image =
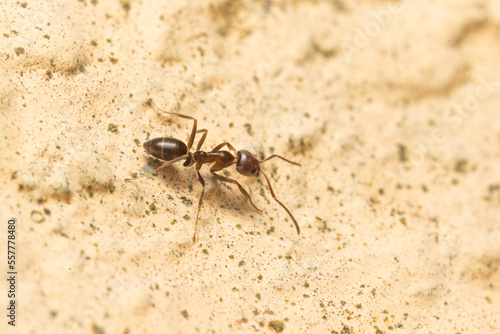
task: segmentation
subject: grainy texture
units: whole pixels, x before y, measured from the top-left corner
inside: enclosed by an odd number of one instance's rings
[[[18,220],[18,322],[15,329],[0,321],[1,333],[217,333],[240,332],[326,333],[490,333],[500,332],[500,115],[500,4],[495,0],[387,1],[271,1],[81,1],[24,2],[8,1],[0,4],[0,118],[0,173],[2,222],[13,216]],[[230,167],[230,177],[238,178],[264,213],[260,216],[234,186],[216,183],[204,166],[207,188],[195,245],[191,241],[200,187],[193,170],[178,164],[134,184],[123,182],[134,173],[151,171],[155,164],[140,146],[147,139],[166,135],[186,140],[192,123],[157,112],[144,103],[150,98],[165,109],[197,117],[200,128],[209,129],[205,149],[227,140],[238,149],[248,149],[265,156],[276,153],[303,164],[300,168],[278,160],[265,163],[278,198],[293,212],[303,231],[299,238],[286,214],[272,199],[264,182],[247,179]],[[6,224],[2,223],[0,249],[6,250]],[[6,291],[7,282],[1,279],[0,291]]]

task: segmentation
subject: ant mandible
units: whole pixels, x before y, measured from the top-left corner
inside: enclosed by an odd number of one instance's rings
[[[188,141],[187,145],[182,141],[178,139],[169,137],[159,137],[147,141],[142,145],[147,153],[156,158],[165,162],[153,171],[131,179],[125,179],[126,183],[146,176],[179,161],[185,160],[182,166],[187,167],[195,165],[198,180],[201,184],[203,188],[199,200],[193,238],[193,244],[196,240],[196,236],[197,226],[200,210],[203,200],[205,188],[205,182],[200,173],[201,167],[205,164],[212,164],[210,168],[210,173],[219,181],[236,184],[241,192],[250,202],[253,207],[259,212],[263,212],[255,206],[246,190],[235,180],[215,173],[236,164],[236,170],[241,174],[248,177],[258,177],[261,173],[265,177],[271,194],[274,199],[279,205],[283,207],[293,221],[298,235],[300,235],[300,229],[296,220],[286,206],[277,199],[271,185],[268,177],[261,169],[260,164],[265,162],[273,158],[279,158],[289,163],[299,166],[301,165],[274,154],[265,159],[259,161],[253,154],[246,150],[242,150],[236,151],[234,147],[228,142],[224,142],[216,146],[209,152],[201,151],[202,144],[206,138],[208,131],[207,129],[197,130],[197,120],[190,116],[163,110],[156,106],[150,98],[146,103],[165,113],[186,119],[193,120],[193,126]],[[190,152],[192,147],[197,133],[203,133],[203,134],[197,145],[195,152]],[[230,151],[220,150],[225,146],[236,155],[234,155]]]

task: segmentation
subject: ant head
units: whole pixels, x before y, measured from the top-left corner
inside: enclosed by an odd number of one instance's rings
[[[258,160],[253,154],[246,150],[239,150],[237,153],[237,159],[236,168],[239,173],[245,176],[254,177],[258,177],[260,174],[260,165]]]

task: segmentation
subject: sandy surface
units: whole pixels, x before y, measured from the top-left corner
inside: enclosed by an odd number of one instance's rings
[[[255,333],[500,333],[500,2],[492,0],[391,1],[271,1],[82,1],[0,1],[0,103],[1,269],[6,277],[7,219],[16,218],[17,327],[7,325],[7,280],[1,279],[1,333]],[[303,164],[300,168],[275,159],[264,164],[279,199],[293,212],[303,231],[299,237],[286,213],[272,199],[265,182],[240,176],[232,166],[226,172],[241,182],[264,213],[260,216],[234,186],[218,183],[202,168],[207,185],[195,245],[191,241],[200,189],[194,170],[178,164],[133,184],[123,180],[158,165],[139,146],[150,137],[171,136],[186,140],[192,123],[154,110],[144,103],[151,98],[162,108],[194,116],[209,133],[203,148],[208,150],[223,140],[266,157],[274,152]]]

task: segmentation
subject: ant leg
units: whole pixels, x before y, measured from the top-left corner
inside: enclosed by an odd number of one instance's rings
[[[212,175],[218,179],[220,181],[235,184],[237,185],[240,191],[250,202],[253,207],[260,213],[262,212],[262,210],[256,207],[254,203],[252,201],[250,196],[247,192],[236,180],[217,174],[211,169],[210,171]]]
[[[162,165],[150,172],[139,176],[134,178],[129,179],[125,179],[125,182],[128,182],[136,180],[142,177],[144,177],[148,176],[153,173],[163,168],[181,160],[185,159],[189,157],[189,155],[184,155],[171,160],[166,162],[162,164]]]
[[[206,138],[208,131],[207,129],[200,129],[202,130],[198,130],[197,133],[203,132],[203,134],[197,145],[197,149],[195,150],[199,151],[200,150],[202,145]]]
[[[202,165],[201,163],[197,163],[196,165],[197,177],[198,181],[202,184],[202,191],[200,197],[198,206],[194,232],[192,240],[194,245],[196,238],[197,227],[199,215],[203,200],[204,196],[205,186],[205,182],[201,175],[199,171]]]
[[[222,147],[226,146],[228,147],[231,152],[232,150],[235,156],[237,154],[235,148],[228,142],[224,142],[213,148],[214,149],[210,152],[218,152]]]
[[[187,148],[189,152],[193,144],[197,131],[196,132],[197,126],[197,120],[194,118],[190,116],[185,115],[178,113],[171,112],[164,110],[160,109],[153,101],[152,99],[148,99],[145,104],[151,105],[155,108],[163,112],[168,114],[177,116],[182,118],[187,119],[193,120],[193,127],[190,136],[188,140]]]
[[[300,235],[300,230],[299,226],[297,222],[291,213],[286,207],[286,206],[277,199],[272,188],[269,180],[267,176],[264,172],[260,171],[260,173],[264,175],[269,187],[270,192],[275,201],[282,206],[294,222],[298,235]]]
[[[273,154],[274,155],[272,155],[268,157],[263,160],[260,161],[260,163],[262,163],[276,157],[281,159],[289,163],[299,166],[301,166],[301,164],[294,162],[291,161],[281,156]]]

